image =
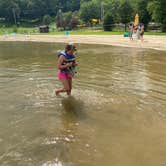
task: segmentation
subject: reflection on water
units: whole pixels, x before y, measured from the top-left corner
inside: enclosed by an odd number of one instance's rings
[[[148,166],[165,165],[166,143],[165,123],[166,117],[166,63],[165,52],[161,51],[93,45],[78,45],[78,64],[79,62],[78,74],[74,80],[74,84],[72,96],[68,97],[64,94],[60,97],[55,97],[54,93],[54,89],[61,86],[60,82],[56,79],[57,50],[63,49],[64,45],[60,44],[31,43],[17,42],[0,43],[0,139],[0,165],[7,166],[29,165],[54,166],[112,166]]]

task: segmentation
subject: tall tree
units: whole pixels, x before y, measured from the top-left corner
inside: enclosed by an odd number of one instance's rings
[[[75,11],[80,9],[80,0],[69,0],[69,2],[68,0],[66,4],[67,6],[67,10],[70,11]]]
[[[100,17],[100,4],[96,2],[98,1],[93,0],[94,1],[85,2],[81,4],[80,11],[80,16],[84,22],[90,22],[90,20],[94,18],[99,19]]]
[[[10,22],[15,23],[16,23],[16,20],[20,13],[20,9],[19,5],[18,0],[4,0],[6,1],[1,0],[0,3],[0,17],[3,17]]]
[[[133,9],[129,1],[127,0],[126,0],[123,2],[122,3],[120,7],[119,14],[120,14],[120,18],[121,22],[125,24],[125,32],[126,30],[126,24],[130,22],[132,20],[133,16]]]
[[[114,22],[119,23],[121,21],[120,18],[120,13],[119,12],[121,5],[122,2],[119,0],[106,0],[104,4],[105,17],[107,14],[107,16],[110,15],[113,17]]]
[[[151,19],[151,16],[148,10],[147,9],[148,4],[149,0],[139,0],[137,4],[137,12],[139,15],[139,21],[142,23],[144,23],[145,27],[146,30],[147,26]]]
[[[112,12],[107,12],[104,18],[104,22],[103,27],[105,31],[112,31],[112,29],[113,25],[112,25],[114,22],[112,14]]]
[[[58,1],[56,0],[25,0],[24,5],[24,10],[22,10],[22,12],[23,16],[27,16],[29,18],[41,18],[45,15],[56,15],[57,11],[57,7]]]
[[[148,10],[152,15],[152,17],[154,21],[162,23],[162,31],[165,32],[166,32],[166,0],[151,0],[153,1],[149,2],[148,6]]]

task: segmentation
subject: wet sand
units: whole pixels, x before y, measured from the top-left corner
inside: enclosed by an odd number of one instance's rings
[[[116,46],[128,47],[145,48],[149,48],[159,50],[166,50],[166,36],[156,36],[152,35],[144,36],[144,41],[134,39],[133,41],[130,41],[128,37],[126,38],[121,35],[71,35],[67,37],[68,36],[62,35],[2,35],[4,36],[0,36],[0,41],[24,41],[43,42],[50,42],[65,43],[72,42],[76,43],[93,44],[100,44]]]

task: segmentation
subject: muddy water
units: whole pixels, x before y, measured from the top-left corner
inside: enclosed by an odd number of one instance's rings
[[[61,86],[56,77],[56,68],[57,58],[56,53],[58,49],[63,49],[64,45],[60,44],[29,43],[19,42],[12,43],[8,42],[0,44],[0,148],[0,165],[7,166],[111,166],[166,166],[166,160],[165,158],[166,150],[166,52],[150,50],[94,45],[77,45],[79,51],[77,59],[79,64],[78,73],[74,80],[74,85],[71,97],[63,96],[56,98],[53,91]]]

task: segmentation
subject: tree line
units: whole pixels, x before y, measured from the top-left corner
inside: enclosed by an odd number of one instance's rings
[[[162,28],[162,31],[166,32],[166,0],[0,0],[0,19],[7,23],[11,24],[20,24],[24,22],[31,24],[35,23],[44,24],[48,24],[52,22],[56,21],[57,27],[65,29],[67,26],[71,29],[77,28],[78,25],[82,24],[91,25],[93,24],[92,19],[99,20],[103,26],[105,30],[111,30],[111,25],[117,23],[122,23],[126,25],[130,22],[135,20],[134,19],[137,12],[139,15],[140,22],[144,23],[146,28],[149,22],[153,22],[160,23]]]

